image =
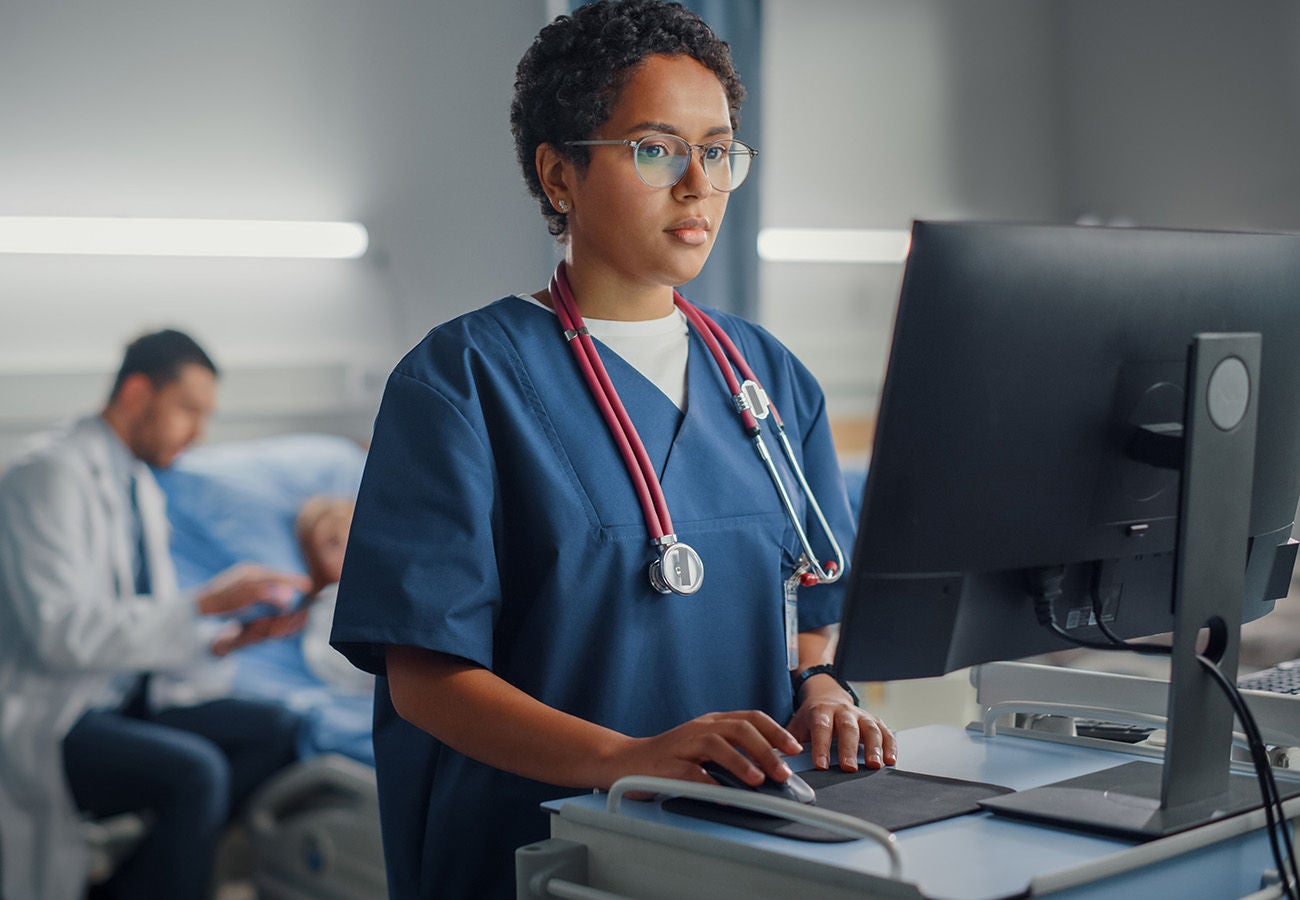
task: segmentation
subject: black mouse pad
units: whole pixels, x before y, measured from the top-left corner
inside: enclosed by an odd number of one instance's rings
[[[888,768],[853,772],[810,770],[798,773],[817,793],[817,807],[854,816],[893,831],[979,811],[978,800],[1013,792],[1010,788]],[[853,839],[814,826],[797,823],[775,816],[687,798],[672,798],[662,803],[662,808],[674,813],[794,839],[815,842],[841,842]]]

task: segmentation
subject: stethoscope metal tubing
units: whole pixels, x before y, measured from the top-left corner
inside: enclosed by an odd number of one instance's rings
[[[757,380],[755,375],[730,337],[711,318],[675,293],[675,301],[699,331],[723,374],[746,432],[753,438],[798,537],[812,577],[819,583],[834,583],[845,570],[843,553],[810,486],[786,436],[780,414]],[[771,415],[786,460],[831,546],[835,560],[824,567],[820,564],[769,453],[761,440],[762,427],[759,420]],[[728,357],[746,380],[740,383],[727,361]],[[762,400],[762,408],[756,410],[751,395]]]
[[[831,547],[835,558],[834,570],[827,571],[819,564],[797,515],[791,509],[790,502],[769,459],[769,473],[776,482],[813,574],[817,577],[819,583],[835,583],[844,572],[844,559],[842,550],[815,496],[807,482],[802,468],[795,460],[794,453],[783,428],[778,425],[777,436],[792,471],[807,499],[810,507]]]
[[[781,428],[778,435],[791,470],[799,482],[811,508],[829,539],[837,564],[825,570],[818,562],[807,534],[761,434],[755,434],[752,439],[759,457],[763,462],[802,547],[804,559],[811,573],[816,576],[818,583],[834,583],[840,576],[843,570],[841,550],[823,515],[819,505],[807,484],[801,468],[793,458],[793,452]]]

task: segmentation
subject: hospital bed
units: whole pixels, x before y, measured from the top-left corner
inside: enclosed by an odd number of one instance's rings
[[[299,762],[265,783],[249,801],[241,835],[251,861],[251,880],[259,900],[381,900],[388,897],[378,822],[378,802],[374,769],[340,754],[324,754]],[[150,824],[147,814],[126,813],[106,820],[85,822],[84,833],[91,850],[90,883],[102,883],[146,834]]]
[[[372,684],[339,677],[338,667],[323,667],[316,661],[334,652],[327,645],[330,613],[329,600],[314,605],[307,628],[296,635],[243,648],[228,659],[234,673],[228,673],[230,695],[278,701],[300,713],[306,722],[299,742],[300,762],[267,783],[249,802],[245,823],[257,896],[270,900],[368,900],[386,897],[371,738]],[[364,463],[364,450],[350,440],[326,435],[300,434],[198,447],[188,451],[171,468],[156,473],[168,501],[173,557],[182,588],[199,584],[238,562],[255,562],[287,571],[306,572],[295,530],[296,514],[306,498],[319,495],[354,497]]]
[[[378,822],[378,804],[374,769],[338,754],[326,754],[301,762],[266,784],[251,801],[247,817],[248,834],[253,863],[253,882],[260,900],[382,900],[387,894]]]

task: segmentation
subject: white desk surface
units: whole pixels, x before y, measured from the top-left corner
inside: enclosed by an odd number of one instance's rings
[[[1161,849],[1187,844],[1186,834],[1146,844],[1025,823],[981,812],[900,831],[897,839],[903,862],[902,880],[914,883],[925,896],[953,900],[982,900],[1022,895],[1037,878],[1049,880],[1078,867],[1095,872],[1121,854],[1131,862],[1146,860],[1148,864],[1101,883],[1074,888],[1058,896],[1136,896],[1138,892],[1186,897],[1240,897],[1259,889],[1262,870],[1274,868],[1265,838],[1260,831],[1213,841],[1203,836],[1208,846],[1160,861]],[[990,738],[949,726],[927,726],[900,732],[899,769],[996,784],[1019,790],[1058,781],[1133,760],[1125,753],[1004,735]],[[658,803],[624,802],[622,815],[746,845],[777,855],[816,861],[840,868],[878,874],[887,870],[885,851],[868,841],[829,844],[804,842],[740,829],[665,812]],[[590,809],[604,809],[605,795],[593,794],[545,804],[552,813],[571,803]],[[806,758],[791,760],[796,771],[810,767]],[[1066,878],[1058,884],[1092,880]]]

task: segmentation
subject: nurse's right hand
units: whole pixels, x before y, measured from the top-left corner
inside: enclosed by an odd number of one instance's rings
[[[711,760],[723,766],[748,784],[757,786],[767,777],[782,783],[793,773],[781,756],[802,753],[802,745],[785,729],[763,712],[748,710],[703,715],[651,738],[628,738],[608,758],[609,770],[604,780],[605,788],[624,775],[644,775],[713,784],[714,780],[701,768],[702,763]]]
[[[488,766],[556,786],[607,789],[622,776],[643,775],[712,783],[700,765],[709,759],[733,772],[748,784],[758,785],[766,775],[783,782],[791,772],[779,755],[801,753],[801,745],[787,730],[761,711],[742,711],[704,715],[653,737],[634,738],[546,705],[476,662],[420,647],[391,644],[385,654],[389,696],[398,715],[447,746]]]

